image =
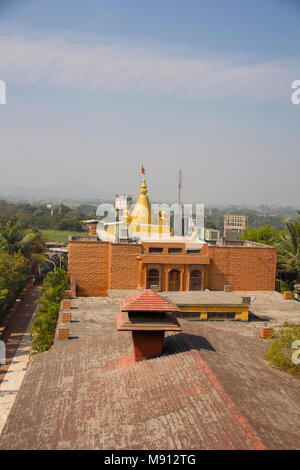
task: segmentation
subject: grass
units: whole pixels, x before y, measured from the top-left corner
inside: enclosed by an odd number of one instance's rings
[[[60,242],[67,243],[68,241],[68,237],[71,236],[86,236],[87,232],[66,231],[54,230],[41,230],[42,233],[46,235],[46,242]]]

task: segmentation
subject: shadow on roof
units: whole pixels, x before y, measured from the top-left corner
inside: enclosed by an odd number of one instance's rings
[[[210,342],[205,338],[201,336],[185,333],[180,333],[176,334],[170,335],[165,338],[163,355],[168,355],[181,353],[186,351],[195,350],[203,350],[216,351]]]

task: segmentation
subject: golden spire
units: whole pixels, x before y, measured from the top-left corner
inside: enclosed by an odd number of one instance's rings
[[[141,186],[140,191],[140,195],[135,206],[131,215],[131,219],[132,223],[137,224],[150,224],[153,219],[152,209],[151,208],[151,204],[147,195],[147,191],[148,192],[146,183],[146,179],[144,176]]]
[[[147,188],[146,182],[146,178],[144,176],[140,190],[140,193],[144,195],[146,195],[148,191]]]

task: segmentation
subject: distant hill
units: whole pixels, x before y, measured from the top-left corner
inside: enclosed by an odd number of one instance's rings
[[[108,201],[112,201],[114,197],[114,193],[100,188],[99,189],[85,183],[79,182],[72,184],[68,184],[37,187],[28,187],[8,185],[0,185],[0,199],[7,199],[13,201],[56,202],[67,202]]]

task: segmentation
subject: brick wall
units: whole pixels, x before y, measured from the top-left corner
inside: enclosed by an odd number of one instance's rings
[[[141,254],[141,245],[137,245],[113,244],[111,247],[111,280],[110,289],[136,289],[138,284],[138,260],[135,258]]]
[[[272,247],[223,247],[209,246],[208,250],[211,260],[209,268],[208,283],[208,288],[212,290],[223,290],[224,285],[229,284],[233,285],[234,290],[259,290],[266,291],[275,289],[276,267],[276,249]]]
[[[106,290],[109,288],[110,272],[110,244],[107,242],[101,242],[97,241],[93,242],[89,241],[70,241],[68,247],[68,254],[69,276],[76,278],[77,296],[106,296],[107,294]]]
[[[141,254],[141,245],[109,244],[109,242],[89,241],[71,241],[68,248],[69,260],[69,274],[76,279],[77,291],[77,296],[107,296],[107,289],[136,289],[138,284],[138,261],[136,257]],[[256,290],[266,291],[275,289],[276,265],[276,250],[271,247],[225,247],[207,246],[202,249],[206,251],[211,260],[205,276],[205,286],[211,290],[223,290],[224,285],[231,284],[235,290]]]
[[[77,293],[78,296],[107,296],[107,289],[136,289],[138,282],[138,261],[136,257],[141,254],[141,245],[111,244],[107,242],[77,241],[71,241],[68,248],[69,270],[70,276],[76,279]]]

